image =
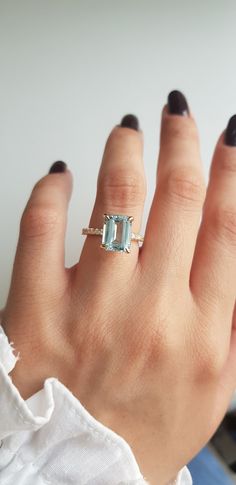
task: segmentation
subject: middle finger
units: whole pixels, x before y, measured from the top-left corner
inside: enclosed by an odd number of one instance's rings
[[[205,198],[206,190],[200,154],[198,132],[194,119],[190,113],[185,97],[178,91],[172,91],[168,97],[168,105],[163,108],[157,178],[157,184],[147,224],[144,242],[140,254],[141,267],[152,276],[154,282],[158,279],[160,286],[164,288],[172,286],[175,291],[180,289],[181,295],[183,289],[189,287],[189,278],[203,204]]]

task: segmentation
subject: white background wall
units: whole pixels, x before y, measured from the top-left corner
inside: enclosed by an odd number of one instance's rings
[[[183,1],[125,0],[90,1],[62,0],[18,1],[0,0],[0,162],[1,166],[0,187],[0,246],[0,306],[3,306],[7,294],[17,238],[19,219],[33,184],[47,172],[53,161],[61,159],[67,162],[74,175],[74,191],[70,207],[66,248],[66,264],[71,265],[78,259],[84,239],[80,234],[81,228],[87,225],[95,195],[97,174],[106,138],[114,125],[118,123],[123,115],[130,112],[138,115],[145,137],[145,160],[148,188],[142,231],[144,230],[154,188],[159,133],[160,113],[169,91],[173,89],[180,89],[185,93],[198,123],[201,137],[201,149],[207,179],[210,161],[216,140],[232,114],[236,113],[236,2],[228,0]]]

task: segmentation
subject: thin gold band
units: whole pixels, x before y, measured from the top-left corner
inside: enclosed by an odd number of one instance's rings
[[[103,228],[93,228],[89,227],[87,228],[83,228],[82,231],[82,235],[97,235],[102,236],[103,234]],[[138,234],[132,232],[131,240],[136,241],[142,242],[144,241],[144,237],[142,235]]]

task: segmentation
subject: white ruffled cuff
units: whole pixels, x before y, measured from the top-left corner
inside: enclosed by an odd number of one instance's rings
[[[0,483],[4,483],[4,479],[11,473],[14,478],[9,484],[19,483],[26,485],[28,481],[21,481],[17,478],[22,468],[22,462],[26,465],[33,464],[35,471],[30,483],[45,483],[37,480],[39,475],[47,482],[60,484],[73,483],[79,484],[86,483],[96,483],[96,485],[149,485],[142,475],[131,448],[127,442],[120,436],[95,419],[82,405],[78,399],[55,377],[47,378],[42,389],[25,401],[21,396],[8,374],[20,358],[20,354],[14,355],[13,342],[9,342],[1,324],[0,326],[0,407],[1,411],[0,436],[2,443],[0,450]],[[192,485],[192,480],[189,472],[185,466],[180,472],[174,483],[178,485]],[[65,479],[72,475],[70,482]]]

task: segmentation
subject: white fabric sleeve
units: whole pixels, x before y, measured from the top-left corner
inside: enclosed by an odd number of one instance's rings
[[[148,483],[142,475],[130,446],[123,438],[99,422],[85,409],[77,398],[55,377],[47,378],[44,382],[44,387],[28,399],[24,401],[8,373],[13,369],[20,357],[19,353],[15,357],[13,343],[9,341],[0,324],[0,485],[47,485],[143,485]],[[174,483],[178,485],[192,485],[192,480],[188,470],[185,466],[179,473]]]

